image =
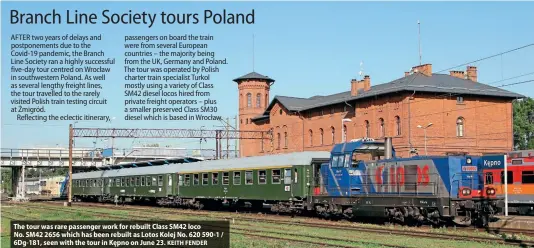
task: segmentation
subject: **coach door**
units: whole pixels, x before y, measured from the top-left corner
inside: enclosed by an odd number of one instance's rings
[[[170,174],[168,174],[168,178],[167,182],[166,193],[168,195],[172,195],[172,184],[173,180],[172,179],[172,175]]]
[[[110,195],[110,188],[113,182],[113,179],[109,178],[107,181],[107,183],[105,183],[104,188],[104,194],[108,195],[109,193]],[[106,182],[106,179],[104,179],[105,181],[103,182]]]

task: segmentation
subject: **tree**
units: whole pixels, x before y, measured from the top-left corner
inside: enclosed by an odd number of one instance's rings
[[[516,101],[513,103],[514,125],[514,139],[515,149],[520,150],[530,149],[534,149],[534,99],[530,98],[527,98]]]

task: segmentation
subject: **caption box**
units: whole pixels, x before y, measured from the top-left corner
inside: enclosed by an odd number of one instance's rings
[[[225,248],[229,246],[229,221],[193,221],[189,222],[177,221],[158,222],[140,221],[11,221],[11,247],[29,248],[34,247],[111,247],[115,248],[122,247],[217,247]]]

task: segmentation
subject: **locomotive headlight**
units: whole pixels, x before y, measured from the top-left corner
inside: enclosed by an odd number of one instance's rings
[[[468,164],[471,164],[472,162],[472,160],[469,156],[466,160],[467,165]]]

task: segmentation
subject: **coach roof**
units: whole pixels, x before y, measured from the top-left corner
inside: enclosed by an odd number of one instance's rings
[[[320,163],[328,161],[331,153],[323,151],[308,151],[302,152],[250,157],[229,159],[205,161],[183,164],[185,163],[133,168],[103,171],[97,171],[73,174],[73,179],[84,179],[104,177],[119,177],[145,175],[165,174],[176,173],[186,173],[204,171],[243,170],[249,168],[267,168],[279,166],[302,165],[308,165],[315,161]]]

